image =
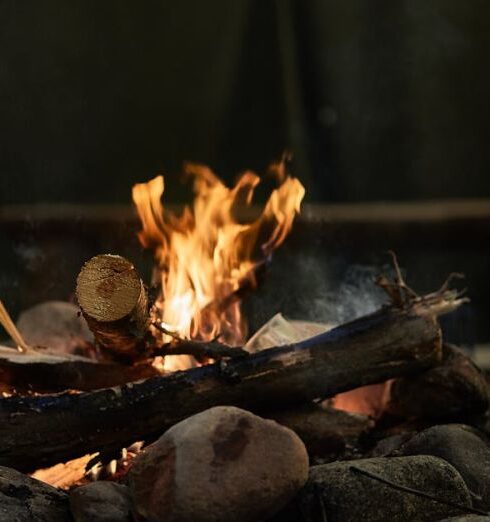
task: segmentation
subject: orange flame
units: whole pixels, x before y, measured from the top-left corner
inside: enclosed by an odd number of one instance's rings
[[[161,199],[164,189],[164,178],[159,176],[146,183],[136,184],[133,188],[133,197],[142,225],[139,238],[144,247],[154,249],[161,294],[157,302],[158,318],[166,329],[177,333],[182,337],[209,340],[219,334],[224,342],[231,344],[241,344],[246,338],[246,324],[240,312],[239,301],[235,300],[225,307],[212,306],[238,290],[246,278],[254,284],[253,268],[282,243],[289,232],[305,192],[304,187],[296,178],[285,176],[279,187],[272,192],[260,217],[253,222],[244,224],[237,221],[234,216],[239,205],[250,206],[256,186],[261,180],[253,172],[245,172],[232,189],[227,188],[208,167],[189,163],[185,172],[193,176],[195,197],[192,209],[186,206],[180,217],[163,209]]]

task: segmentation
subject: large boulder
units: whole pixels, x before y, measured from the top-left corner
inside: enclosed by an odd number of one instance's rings
[[[464,510],[429,499],[423,496],[399,489],[395,485],[412,488],[433,496],[444,501],[458,503],[463,507],[471,507],[471,496],[461,476],[451,465],[444,460],[433,456],[414,456],[410,457],[376,458],[337,462],[318,466],[313,466],[306,486],[290,505],[273,519],[274,522],[296,522],[304,519],[313,522],[341,522],[352,521],[375,522],[404,522],[408,521],[429,522],[464,513]],[[378,479],[385,479],[389,484]]]
[[[266,519],[285,506],[306,482],[308,474],[308,456],[304,445],[295,433],[273,421],[265,420],[246,411],[233,407],[215,407],[193,416],[174,426],[157,441],[136,457],[129,473],[129,482],[136,512],[150,521],[181,522],[185,521],[202,522],[246,522]]]
[[[17,471],[6,467],[0,467],[0,522],[68,522],[72,521],[69,507],[67,494]]]
[[[449,424],[433,426],[415,435],[396,452],[400,455],[433,455],[444,459],[457,469],[465,481],[473,497],[473,502],[476,507],[486,510],[490,510],[490,450],[486,436],[470,426],[459,424]]]
[[[439,522],[490,522],[490,517],[486,517],[485,515],[461,515],[460,517],[456,517],[446,518],[443,520],[439,520]]]
[[[75,522],[131,522],[132,520],[130,495],[127,486],[107,481],[97,481],[74,489],[70,494],[70,506]]]

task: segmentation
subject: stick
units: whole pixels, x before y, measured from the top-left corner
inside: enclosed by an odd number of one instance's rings
[[[181,355],[191,355],[199,362],[203,362],[207,359],[212,359],[219,360],[223,358],[229,358],[247,356],[250,353],[238,346],[234,347],[218,342],[219,335],[209,341],[193,340],[179,337],[177,333],[170,331],[164,327],[158,321],[154,321],[152,326],[166,335],[172,337],[172,341],[161,346],[157,346],[152,349],[152,356]]]
[[[29,349],[29,352],[20,353],[10,348],[0,346],[0,381],[18,390],[25,390],[31,392],[56,392],[70,390],[82,390],[86,391],[105,388],[139,380],[158,375],[158,371],[153,366],[147,362],[136,364],[130,366],[113,363],[102,363],[80,356],[65,354],[52,354],[38,350]]]
[[[16,327],[4,305],[0,299],[0,322],[13,341],[21,352],[28,352],[29,348],[28,344],[24,340],[22,336]]]
[[[320,397],[329,397],[346,390],[423,370],[438,362],[441,354],[441,332],[434,317],[396,309],[383,309],[378,312],[361,318],[304,341],[285,346],[273,348],[248,356],[149,379],[143,382],[88,393],[56,395],[48,400],[44,397],[13,397],[0,399],[0,464],[23,469],[36,468],[108,448],[120,448],[137,440],[148,440],[160,435],[169,427],[191,415],[216,405],[234,405],[260,413],[304,403]]]
[[[469,302],[469,298],[463,297],[464,291],[460,292],[449,288],[450,283],[454,278],[462,279],[465,275],[458,273],[451,273],[439,290],[421,297],[407,285],[402,275],[396,254],[391,250],[387,252],[391,257],[395,272],[395,278],[391,281],[386,276],[382,275],[376,279],[375,284],[385,291],[390,298],[390,305],[403,310],[412,309],[420,314],[427,313],[434,315],[442,315],[453,311],[463,304]]]
[[[203,341],[179,340],[179,341],[168,344],[154,350],[152,355],[191,355],[199,362],[209,359],[219,360],[225,358],[233,358],[246,356],[250,353],[240,347],[232,347],[216,341]]]

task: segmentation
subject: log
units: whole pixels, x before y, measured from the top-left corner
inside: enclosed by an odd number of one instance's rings
[[[317,404],[311,403],[292,409],[269,413],[265,416],[291,429],[301,438],[307,449],[311,464],[316,459],[321,459],[322,463],[331,462],[335,460],[351,458],[360,452],[361,440],[374,426],[374,420],[364,415],[354,414],[328,407],[324,407]]]
[[[388,403],[388,411],[393,415],[410,418],[442,420],[453,422],[460,422],[485,413],[489,407],[489,388],[486,376],[482,372],[467,355],[456,347],[445,343],[443,349],[443,359],[441,364],[417,375],[409,376],[393,380],[390,389],[390,399]]]
[[[79,305],[90,329],[93,333],[97,344],[107,353],[111,354],[115,358],[126,362],[135,360],[142,357],[146,354],[146,342],[149,324],[148,297],[144,286],[132,263],[120,256],[105,254],[96,256],[86,262],[78,275],[76,293]]]
[[[12,397],[0,399],[0,464],[22,469],[33,469],[73,458],[95,451],[114,451],[137,440],[150,440],[185,418],[215,405],[234,405],[257,412],[272,411],[304,403],[320,397],[330,397],[340,392],[426,369],[439,361],[441,350],[441,333],[437,321],[431,314],[391,308],[385,308],[376,313],[360,318],[302,342],[270,349],[251,355],[154,378],[141,382],[88,393],[70,394],[66,393],[50,397]]]
[[[157,370],[148,362],[143,362],[129,366],[115,363],[99,362],[85,357],[67,354],[52,354],[31,349],[26,353],[21,353],[12,348],[0,346],[0,382],[14,388],[18,391],[24,390],[31,392],[56,392],[70,390],[81,390],[85,391],[99,389],[144,379],[158,374]]]

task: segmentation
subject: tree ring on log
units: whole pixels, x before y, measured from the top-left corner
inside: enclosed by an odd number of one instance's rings
[[[85,263],[78,276],[76,294],[83,314],[98,344],[104,349],[120,359],[133,360],[139,357],[145,350],[144,340],[147,333],[149,320],[147,292],[133,264],[122,256],[107,254],[102,254],[94,257]]]

